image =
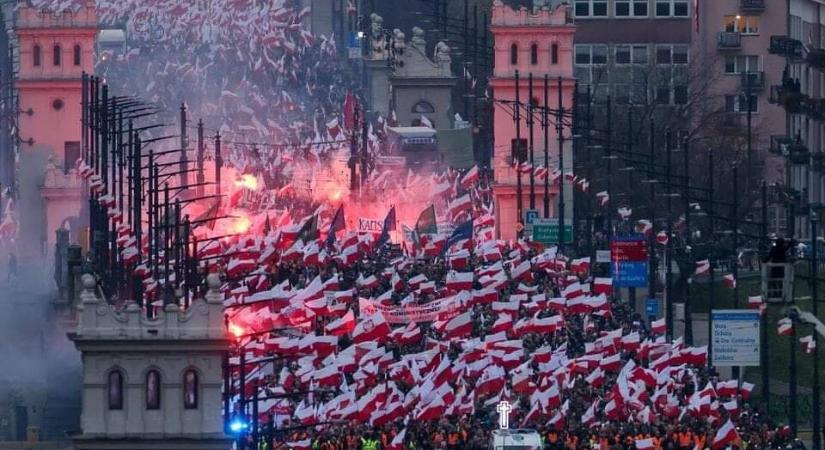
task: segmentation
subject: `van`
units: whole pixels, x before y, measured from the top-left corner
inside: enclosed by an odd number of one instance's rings
[[[490,446],[490,450],[542,450],[542,440],[540,434],[536,431],[532,429],[500,429],[492,431],[492,441]]]

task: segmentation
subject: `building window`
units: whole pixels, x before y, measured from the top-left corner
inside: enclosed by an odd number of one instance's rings
[[[530,60],[532,66],[538,64],[538,48],[537,44],[533,43],[531,46]]]
[[[747,112],[748,106],[747,96],[743,94],[738,95],[725,95],[725,111],[731,113],[743,113]],[[750,95],[751,100],[750,105],[752,113],[758,113],[758,99],[756,95]]]
[[[626,65],[630,64],[637,65],[648,65],[647,45],[638,45],[622,44],[620,45],[616,45],[615,50],[615,63],[618,65]]]
[[[159,371],[152,369],[146,375],[145,391],[146,409],[153,410],[160,409],[161,393],[161,377]]]
[[[61,62],[61,49],[60,45],[56,44],[53,49],[53,60],[54,66],[60,66]]]
[[[107,386],[108,396],[108,409],[113,410],[123,410],[123,376],[120,370],[115,369],[109,372],[107,381],[108,387]]]
[[[517,65],[518,63],[518,47],[516,43],[513,43],[510,48],[510,59],[511,65]]]
[[[688,87],[685,85],[678,85],[674,87],[674,104],[679,105],[686,105],[688,102]]]
[[[74,65],[76,66],[80,66],[81,64],[81,47],[80,45],[76,45],[75,44],[73,53],[74,59]]]
[[[64,174],[67,174],[70,169],[75,167],[77,161],[80,157],[80,142],[74,141],[65,141],[64,144]]]
[[[198,374],[194,369],[190,369],[185,372],[183,381],[184,405],[185,409],[198,409]]]
[[[39,44],[35,44],[33,48],[33,66],[38,67],[41,65],[41,48]]]
[[[553,43],[551,47],[551,63],[553,64],[557,64],[558,62],[558,44]]]
[[[607,64],[607,45],[599,44],[583,44],[575,46],[575,64],[580,65],[602,65]]]
[[[685,44],[676,44],[672,45],[656,45],[656,64],[661,65],[667,65],[671,64],[678,65],[683,65],[688,63],[689,57],[689,46]]]
[[[725,32],[736,32],[744,34],[759,34],[759,16],[729,15],[724,16]]]
[[[738,74],[750,72],[758,72],[760,69],[760,57],[757,55],[734,55],[730,56],[727,56],[725,62],[725,74]]]
[[[607,17],[607,0],[575,0],[575,8],[574,12],[577,17]]]
[[[648,0],[616,0],[615,7],[615,17],[646,17],[648,14]]]
[[[655,8],[656,8],[656,17],[689,17],[688,0],[656,0]]]
[[[422,100],[418,102],[413,106],[412,112],[418,114],[430,114],[435,113],[434,107],[427,101]]]

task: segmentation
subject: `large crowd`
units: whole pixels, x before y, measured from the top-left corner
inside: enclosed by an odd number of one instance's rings
[[[338,202],[327,204],[289,192],[276,197],[276,204],[237,204],[266,222],[233,237],[203,242],[197,252],[211,262],[201,269],[222,273],[228,328],[235,338],[231,418],[248,417],[257,402],[261,449],[323,450],[489,449],[492,431],[498,428],[498,404],[509,401],[511,427],[536,429],[545,449],[641,450],[774,449],[796,444],[789,431],[748,402],[753,385],[723,379],[708,365],[707,350],[673,338],[660,321],[650,323],[613,295],[609,280],[592,275],[588,258],[572,258],[533,242],[495,240],[488,181],[476,172],[451,171],[417,179],[440,201],[441,222],[452,222],[456,230],[442,233],[418,222],[411,233],[388,243],[387,233],[402,228],[389,212],[380,235],[338,228],[336,215],[351,205]],[[98,71],[123,92],[157,103],[167,118],[175,118],[182,98],[193,116],[203,118],[208,130],[221,132],[232,147],[228,159],[236,171],[261,177],[266,190],[285,191],[295,176],[287,169],[294,160],[327,159],[342,145],[341,123],[346,122],[341,106],[357,85],[336,55],[338,42],[306,32],[300,22],[308,13],[292,1],[257,2],[238,0],[197,1],[187,5],[171,0],[100,0],[102,23],[126,23],[128,40],[124,51],[99,62]],[[278,219],[269,216],[269,209],[282,211]],[[569,180],[587,190],[586,180]],[[246,411],[236,410],[243,395]]]

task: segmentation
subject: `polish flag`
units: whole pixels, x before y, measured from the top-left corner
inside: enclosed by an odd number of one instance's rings
[[[649,236],[652,231],[652,223],[648,220],[642,219],[637,221],[636,227],[636,231],[645,235],[645,236]],[[658,235],[657,240],[658,242]]]
[[[596,277],[593,282],[593,294],[603,294],[608,296],[612,294],[612,278],[606,277]]]
[[[300,441],[296,441],[286,442],[286,446],[292,450],[311,450],[312,446],[311,438],[308,438]]]
[[[634,444],[637,450],[653,450],[655,446],[654,443],[653,438],[647,438],[645,439],[639,439],[635,440]]]
[[[437,420],[443,415],[446,410],[446,407],[443,396],[439,396],[432,401],[420,410],[416,416],[416,420]]]
[[[730,289],[734,289],[736,286],[736,280],[733,275],[734,274],[728,274],[724,275],[723,280],[725,287],[729,288]]]
[[[402,290],[403,286],[403,284],[402,280],[397,271],[393,271],[391,278],[390,284],[392,289],[397,292]]]
[[[405,428],[395,436],[389,445],[385,450],[404,450],[404,442],[406,434],[406,428]]]
[[[714,450],[718,449],[723,448],[728,444],[736,440],[739,436],[737,432],[735,427],[730,419],[717,431],[717,432],[713,440],[712,447]]]
[[[717,382],[716,387],[716,391],[719,396],[726,397],[731,397],[737,394],[738,388],[738,384],[737,380],[731,380],[727,381],[721,381]]]
[[[448,288],[456,291],[467,290],[472,289],[474,274],[473,272],[462,272],[450,271],[447,275],[446,280],[446,284]]]
[[[607,191],[603,191],[596,193],[596,198],[598,199],[600,207],[601,206],[605,206],[609,201],[609,195]]]
[[[708,275],[710,268],[710,263],[708,259],[703,260],[696,262],[695,276],[701,276]]]
[[[808,354],[812,353],[816,346],[816,343],[814,339],[813,335],[809,335],[803,337],[799,339],[801,345],[804,351]]]
[[[599,363],[600,367],[606,372],[614,372],[619,370],[622,365],[621,359],[621,355],[618,353],[615,354],[602,359]]]
[[[745,382],[743,381],[739,391],[742,396],[744,400],[748,400],[750,398],[752,390],[753,390],[754,386],[752,383]]]
[[[335,336],[340,336],[354,332],[356,322],[353,311],[350,308],[344,316],[327,324],[325,328],[326,333]]]
[[[793,329],[792,322],[790,318],[783,318],[778,321],[778,331],[779,335],[787,336],[792,334]]]
[[[530,272],[531,266],[529,260],[525,260],[517,266],[513,268],[511,272],[511,276],[512,280],[520,280],[524,279],[527,280],[532,281],[532,273]]]
[[[465,173],[460,182],[461,186],[465,189],[469,189],[475,183],[479,180],[480,176],[478,166],[474,165],[469,171]]]
[[[468,336],[472,331],[473,325],[471,315],[471,311],[468,311],[449,320],[445,326],[445,338],[449,339],[453,339]]]
[[[380,342],[384,341],[390,333],[391,329],[381,313],[377,313],[369,317],[362,318],[355,327],[353,333],[353,342],[357,343],[373,341]]]
[[[665,318],[660,319],[652,321],[651,324],[651,332],[657,334],[664,334],[666,331],[666,327]]]
[[[758,296],[749,296],[748,299],[748,307],[752,309],[761,309],[762,303],[763,305],[763,300],[761,295],[756,295]]]

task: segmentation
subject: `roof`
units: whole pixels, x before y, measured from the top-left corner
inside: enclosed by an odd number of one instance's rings
[[[99,42],[121,42],[125,41],[126,37],[125,32],[119,29],[104,29],[99,32],[98,38]]]
[[[390,127],[389,130],[397,134],[402,135],[405,137],[434,137],[436,134],[436,130],[432,128],[420,126],[418,127],[409,126],[411,127]]]

